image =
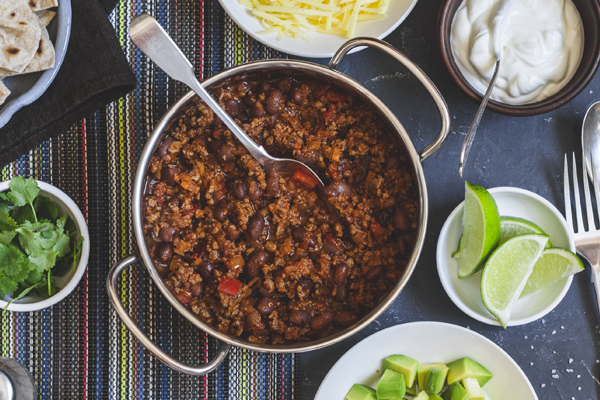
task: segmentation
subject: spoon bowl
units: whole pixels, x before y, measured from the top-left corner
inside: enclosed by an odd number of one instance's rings
[[[584,161],[590,178],[593,182],[593,175],[592,165],[596,170],[596,176],[600,176],[600,155],[600,101],[591,105],[588,109],[583,120],[582,133],[582,145],[584,157]],[[593,165],[591,159],[591,155],[595,161]]]

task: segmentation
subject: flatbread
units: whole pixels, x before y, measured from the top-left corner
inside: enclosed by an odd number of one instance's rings
[[[10,95],[11,91],[3,84],[2,80],[0,80],[0,104],[3,104],[9,95]]]
[[[59,6],[58,5],[58,0],[27,0],[27,2],[32,11],[37,11],[44,10],[50,8]]]
[[[36,15],[42,23],[42,26],[48,26],[56,14],[56,12],[54,11],[46,10],[43,10],[35,12]]]
[[[41,35],[41,30],[39,20],[31,10],[25,0],[0,0],[0,67],[15,72],[22,72],[31,61],[35,53],[39,46]]]

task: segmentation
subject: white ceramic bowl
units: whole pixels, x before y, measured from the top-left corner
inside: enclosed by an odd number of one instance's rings
[[[456,251],[463,228],[462,224],[464,204],[464,200],[450,215],[446,221],[440,233],[437,248],[437,265],[439,277],[446,292],[452,301],[466,314],[479,321],[492,325],[501,325],[487,310],[481,300],[480,287],[481,272],[462,280],[458,278],[458,261],[452,258],[452,253]],[[548,201],[535,193],[521,189],[509,187],[497,187],[489,190],[498,205],[500,215],[524,218],[537,224],[549,235],[553,246],[565,248],[575,253],[575,247],[573,235],[561,213]],[[542,317],[554,309],[565,296],[574,277],[570,276],[536,293],[519,300],[513,309],[508,326],[514,326],[526,324]]]
[[[39,181],[37,181],[41,194],[47,197],[56,204],[59,212],[59,216],[67,214],[75,223],[77,228],[76,238],[83,237],[82,250],[80,259],[76,270],[71,269],[62,276],[55,276],[56,284],[61,290],[53,296],[46,298],[38,296],[26,296],[10,305],[9,310],[23,312],[40,310],[51,306],[59,302],[72,292],[79,282],[87,266],[90,249],[90,240],[87,225],[83,216],[79,208],[70,197],[59,189],[49,184]],[[12,299],[8,294],[4,299],[0,299],[0,309],[4,309]],[[0,182],[0,192],[5,192],[9,190],[10,181]]]
[[[253,16],[251,9],[240,5],[238,0],[219,0],[222,6],[232,19],[246,32],[256,40],[277,50],[298,56],[316,58],[332,57],[338,48],[349,39],[347,37],[310,32],[310,42],[300,39],[285,37],[280,41],[276,40],[277,34],[261,35],[255,33],[264,30],[259,20]],[[408,16],[416,4],[418,0],[391,0],[387,14],[387,18],[381,20],[365,21],[357,25],[356,36],[366,36],[382,39],[397,28]],[[349,52],[352,53],[363,48],[362,47]]]

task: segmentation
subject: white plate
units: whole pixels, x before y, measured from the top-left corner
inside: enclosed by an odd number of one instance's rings
[[[481,272],[477,273],[470,277],[462,279],[458,278],[458,261],[452,258],[452,253],[456,251],[463,228],[462,224],[464,201],[450,214],[440,233],[437,248],[437,267],[441,282],[446,292],[453,302],[464,312],[476,320],[492,325],[501,325],[487,310],[481,300],[480,287]],[[532,221],[542,228],[549,235],[553,246],[565,248],[575,252],[575,247],[573,235],[561,213],[548,201],[535,193],[521,189],[509,187],[499,187],[488,190],[496,201],[501,216],[508,216],[519,217]],[[565,296],[574,277],[570,276],[538,292],[517,301],[511,315],[509,326],[522,325],[539,319],[554,309]]]
[[[349,39],[344,37],[313,32],[309,34],[311,41],[307,42],[301,39],[294,39],[285,37],[280,41],[276,40],[277,34],[259,35],[255,33],[264,29],[259,20],[252,16],[251,9],[240,5],[237,0],[219,0],[224,9],[237,24],[253,38],[275,49],[286,53],[304,57],[317,58],[332,57],[338,48]],[[394,30],[405,20],[416,4],[418,0],[391,0],[386,19],[360,22],[357,26],[356,36],[367,36],[382,39]]]
[[[537,400],[538,398],[525,374],[506,352],[488,339],[473,331],[454,325],[437,322],[415,322],[391,327],[372,335],[358,343],[336,362],[325,378],[315,396],[315,400],[328,400],[343,399],[354,383],[364,384],[375,388],[377,383],[383,372],[383,359],[392,354],[403,354],[416,359],[422,363],[430,363],[439,362],[448,363],[464,357],[468,357],[481,364],[495,376],[484,386],[483,390],[488,400]]]

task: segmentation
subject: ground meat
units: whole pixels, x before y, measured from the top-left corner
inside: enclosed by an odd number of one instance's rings
[[[257,82],[241,81],[215,91],[213,95],[249,136],[275,156],[298,159],[311,165],[327,185],[323,193],[340,214],[332,215],[309,178],[300,171],[283,177],[274,170],[265,171],[212,112],[203,103],[189,108],[173,126],[156,150],[148,174],[144,202],[144,231],[150,252],[167,286],[184,305],[205,322],[225,332],[259,343],[284,344],[323,338],[349,326],[371,311],[399,280],[412,253],[417,230],[418,200],[411,167],[377,116],[355,98],[325,83],[288,79]]]

